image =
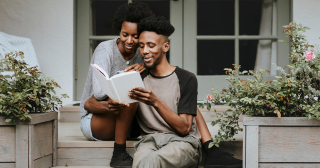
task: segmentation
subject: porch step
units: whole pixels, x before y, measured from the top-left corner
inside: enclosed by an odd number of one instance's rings
[[[69,105],[62,107],[59,109],[60,117],[60,122],[80,122],[81,118],[79,115],[79,106]],[[201,108],[200,110],[206,122],[207,121],[212,121],[217,120],[217,117],[213,117],[213,115],[215,115],[213,108],[209,111],[205,108]],[[213,106],[217,111],[218,112],[224,112],[229,109],[231,108],[228,106],[216,105],[218,106]],[[243,118],[241,114],[239,121],[240,122],[244,121],[243,120]],[[231,112],[227,112],[230,114],[231,114]]]
[[[67,166],[69,167],[63,166],[59,166],[55,167],[50,167],[53,168],[112,168],[109,166]],[[204,168],[201,166],[197,167],[200,168]]]
[[[80,129],[80,123],[72,122],[67,123],[65,122],[59,122],[58,129],[58,141],[57,145],[58,149],[58,167],[65,167],[66,163],[71,168],[84,168],[88,167],[97,168],[108,168],[108,166],[112,156],[114,141],[88,141],[83,135]],[[232,144],[229,141],[223,142],[220,145],[221,150],[231,153],[237,158],[242,159],[242,132],[235,136],[235,140]],[[133,156],[134,152],[133,144],[139,140],[135,139],[136,140],[127,141],[127,150],[130,155]],[[218,131],[219,126],[211,126],[211,122],[207,120],[207,125],[212,136],[216,135]],[[240,124],[242,127],[242,121]]]

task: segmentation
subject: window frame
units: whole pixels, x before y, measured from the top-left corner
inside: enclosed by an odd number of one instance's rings
[[[228,75],[197,75],[197,40],[235,40],[235,64],[239,66],[239,40],[275,40],[277,44],[277,65],[283,67],[289,64],[289,55],[290,49],[289,45],[284,45],[280,42],[278,40],[288,39],[285,34],[282,33],[282,25],[289,24],[291,18],[290,13],[291,14],[290,10],[292,5],[291,0],[277,0],[277,11],[276,9],[277,17],[277,26],[276,35],[267,36],[251,35],[239,35],[239,0],[235,0],[235,35],[197,35],[197,1],[193,0],[184,0],[184,18],[188,18],[188,20],[184,22],[184,48],[183,68],[193,73],[197,76],[198,82],[198,102],[202,102],[206,95],[209,94],[212,88],[217,89],[227,88],[229,86],[229,82],[225,79]],[[270,75],[267,75],[263,77],[266,80],[274,79],[274,76]],[[248,78],[246,75],[239,78]]]

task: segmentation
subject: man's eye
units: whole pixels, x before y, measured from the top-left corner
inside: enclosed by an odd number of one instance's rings
[[[153,45],[149,45],[150,48],[153,48],[155,46]]]
[[[145,46],[142,44],[140,44],[140,48],[143,48]]]

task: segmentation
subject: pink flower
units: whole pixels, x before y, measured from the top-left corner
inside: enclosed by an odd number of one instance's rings
[[[209,100],[211,100],[212,99],[210,95],[208,93],[207,98]]]
[[[313,60],[315,57],[313,52],[310,52],[306,51],[305,54],[306,60],[309,61],[313,61]]]

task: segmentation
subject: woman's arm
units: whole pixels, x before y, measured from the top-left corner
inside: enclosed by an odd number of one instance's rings
[[[112,112],[116,114],[118,114],[119,111],[124,109],[130,105],[122,103],[121,103],[117,101],[113,101],[113,100],[109,98],[106,100],[99,101],[95,99],[92,95],[92,97],[88,98],[85,103],[84,105],[84,109],[92,113],[101,113]]]

